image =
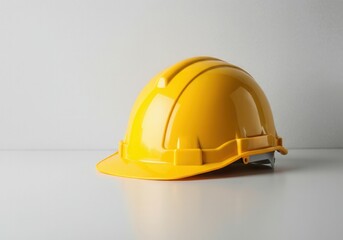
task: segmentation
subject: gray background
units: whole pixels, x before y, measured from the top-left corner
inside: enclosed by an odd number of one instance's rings
[[[196,1],[172,1],[60,0],[52,1],[0,0],[0,150],[21,150],[17,151],[0,151],[0,239],[12,240],[27,239],[112,239],[159,240],[180,239],[264,239],[342,239],[343,201],[343,149],[292,149],[286,157],[277,156],[276,168],[232,165],[218,171],[180,181],[147,181],[109,176],[96,171],[95,163],[112,153],[125,132],[130,110],[140,89],[156,74],[165,68],[185,58],[201,55],[207,55],[224,59],[249,71],[263,88],[271,104],[278,131],[289,148],[343,148],[343,142],[343,1]]]
[[[0,0],[0,149],[114,149],[124,134],[131,107],[139,91],[155,74],[172,64],[189,57],[201,55],[215,56],[244,68],[253,75],[264,90],[271,104],[278,132],[285,139],[285,145],[291,148],[330,148],[343,147],[343,109],[342,105],[343,99],[343,1],[138,1],[36,1],[6,1]]]

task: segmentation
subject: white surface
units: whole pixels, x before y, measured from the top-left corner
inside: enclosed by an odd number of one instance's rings
[[[343,203],[343,149],[339,150],[291,150],[289,155],[283,157],[277,156],[276,167],[274,171],[268,168],[252,168],[230,167],[214,174],[208,174],[185,181],[153,181],[119,178],[96,173],[95,166],[96,162],[110,153],[106,151],[44,151],[0,152],[0,240],[33,239],[37,240],[72,239],[142,239],[153,240],[176,239],[181,240],[188,239],[261,239],[266,240],[285,239],[342,239]]]
[[[0,149],[113,149],[124,135],[131,107],[140,89],[156,74],[168,66],[186,58],[197,55],[209,55],[224,59],[242,67],[252,74],[264,90],[272,106],[278,131],[284,138],[286,146],[299,148],[310,147],[343,147],[343,106],[343,73],[342,69],[343,55],[343,1],[308,0],[276,1],[272,0],[262,1],[219,1],[177,0],[173,1],[109,0],[90,1],[66,0],[45,1],[41,0],[0,0]]]

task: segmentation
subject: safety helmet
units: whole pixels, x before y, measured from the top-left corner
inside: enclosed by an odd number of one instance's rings
[[[266,97],[262,90],[249,73],[238,67],[221,60],[210,57],[195,57],[183,61],[167,69],[155,77],[147,84],[138,97],[132,109],[125,138],[118,145],[119,150],[97,164],[97,169],[101,172],[112,175],[127,177],[147,179],[177,179],[191,176],[219,169],[239,160],[245,164],[258,162],[274,164],[274,152],[278,151],[282,154],[287,154],[287,149],[283,147],[281,138],[277,135],[270,106]]]

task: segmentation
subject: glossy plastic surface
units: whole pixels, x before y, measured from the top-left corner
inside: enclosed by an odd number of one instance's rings
[[[245,163],[249,163],[249,156],[276,151],[287,155],[287,151],[282,145],[282,139],[278,137],[275,128],[272,113],[266,97],[261,89],[252,77],[242,69],[218,59],[207,57],[196,57],[181,62],[169,68],[152,79],[139,95],[132,110],[125,139],[119,143],[119,151],[100,162],[97,166],[98,170],[104,173],[120,176],[149,179],[178,179],[218,169],[243,158]]]

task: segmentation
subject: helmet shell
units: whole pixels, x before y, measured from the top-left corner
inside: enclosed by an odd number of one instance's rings
[[[277,151],[286,155],[287,151],[282,145],[282,140],[277,135],[271,109],[265,94],[250,74],[238,67],[218,59],[207,57],[196,57],[181,62],[167,69],[152,79],[139,95],[132,110],[125,139],[119,143],[119,151],[113,155],[119,161],[149,168],[168,168],[170,173],[155,171],[145,176],[131,175],[128,167],[120,168],[113,170],[113,166],[104,168],[99,164],[98,169],[109,174],[132,177],[160,179],[171,179],[194,175],[223,167],[242,158],[246,160],[253,155]],[[127,174],[119,174],[125,171],[129,170]],[[180,170],[184,168],[189,170]]]

